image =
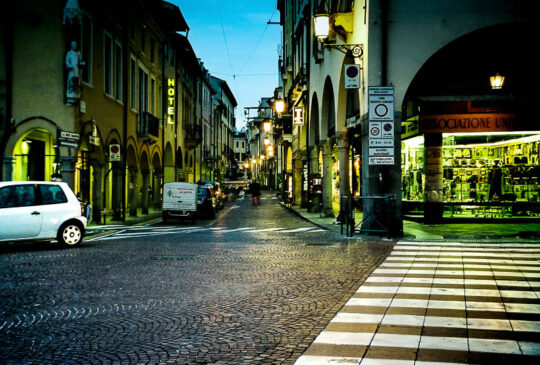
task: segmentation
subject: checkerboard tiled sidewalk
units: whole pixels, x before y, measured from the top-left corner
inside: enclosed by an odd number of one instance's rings
[[[483,244],[398,242],[390,256],[372,274],[297,361],[296,365],[341,364],[418,364],[451,363],[458,364],[475,363],[540,363],[540,244]]]

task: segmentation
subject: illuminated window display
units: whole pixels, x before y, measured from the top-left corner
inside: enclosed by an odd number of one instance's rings
[[[427,166],[428,154],[433,152],[424,146],[425,140],[423,135],[403,140],[402,145],[402,198],[404,202],[416,202],[435,201],[444,204],[443,217],[484,217],[488,218],[525,217],[538,217],[540,204],[533,204],[540,202],[540,173],[539,156],[540,132],[505,132],[501,133],[458,133],[442,135],[442,166]],[[430,185],[440,183],[442,179],[442,187],[439,191],[440,196],[435,200],[429,200]]]

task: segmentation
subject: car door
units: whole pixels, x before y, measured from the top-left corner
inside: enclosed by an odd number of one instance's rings
[[[22,184],[20,185],[11,185],[0,188],[0,239],[5,240],[31,238],[38,236],[41,229],[41,219],[42,221],[41,211],[36,204],[36,196],[35,185],[29,184]]]

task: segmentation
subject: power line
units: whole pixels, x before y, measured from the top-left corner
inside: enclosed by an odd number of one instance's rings
[[[221,26],[222,32],[227,53],[229,63],[230,65],[231,71],[234,75],[234,70],[231,58],[227,40],[225,32],[220,4],[219,0],[216,0],[218,9]]]
[[[251,60],[261,41],[268,28],[268,25],[271,24],[271,20],[277,8],[277,2],[275,2],[275,5],[272,12],[271,16],[257,42],[256,43],[254,48],[249,57],[247,58],[245,63],[242,69],[245,69],[248,64]]]

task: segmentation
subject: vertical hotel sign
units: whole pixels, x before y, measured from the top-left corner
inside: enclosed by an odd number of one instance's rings
[[[368,165],[394,165],[395,161],[394,156],[394,87],[369,87],[369,154]]]
[[[175,104],[175,80],[174,78],[170,78],[168,79],[167,88],[167,124],[174,124]]]

